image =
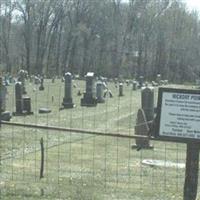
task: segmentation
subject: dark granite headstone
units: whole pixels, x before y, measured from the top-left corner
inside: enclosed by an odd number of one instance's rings
[[[147,86],[141,90],[141,102],[142,108],[144,111],[146,118],[148,122],[153,120],[154,118],[154,89],[153,87],[149,87]]]
[[[67,72],[69,73],[65,73],[65,82],[64,95],[65,95],[63,99],[63,103],[62,104],[64,108],[73,108],[74,106],[74,104],[72,98],[72,77],[71,73]]]
[[[96,92],[95,81],[95,77],[93,72],[88,72],[86,76],[86,93],[85,91],[84,96],[81,100],[81,106],[96,106],[97,104]]]
[[[119,97],[124,96],[123,91],[123,83],[120,83],[119,86]]]
[[[2,112],[6,110],[6,99],[7,89],[5,85],[3,84],[3,80],[1,76],[0,78],[0,96],[1,106],[1,110]]]
[[[138,81],[139,83],[139,88],[142,88],[144,83],[144,77],[142,76],[140,76]]]
[[[27,96],[23,97],[22,96],[23,106],[23,112],[26,114],[33,114],[31,111],[31,98]]]
[[[15,94],[16,108],[16,113],[14,114],[18,115],[21,115],[23,112],[23,107],[22,92],[22,84],[21,82],[17,82],[15,85]]]
[[[145,113],[144,113],[143,109],[139,109],[137,115],[135,130],[135,135],[148,136],[149,128],[148,123],[146,119]],[[135,140],[135,144],[131,146],[133,147],[131,148],[137,148],[138,150],[142,148],[147,149],[153,148],[154,147],[150,146],[149,139],[147,138],[139,138]]]
[[[30,115],[34,113],[31,110],[31,101],[30,97],[27,96],[25,97],[22,96],[22,84],[21,82],[17,82],[15,85],[15,94],[16,108],[16,112],[12,114],[16,115],[14,116],[21,115]]]

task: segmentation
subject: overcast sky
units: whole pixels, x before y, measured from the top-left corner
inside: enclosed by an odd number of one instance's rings
[[[184,0],[187,4],[189,10],[194,10],[194,9],[200,12],[200,0]]]

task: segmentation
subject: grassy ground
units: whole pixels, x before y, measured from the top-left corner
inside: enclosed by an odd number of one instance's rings
[[[3,125],[1,129],[1,144],[0,187],[1,191],[0,196],[1,199],[75,199],[97,200],[102,199],[114,199],[155,200],[161,200],[182,199],[182,193],[184,178],[184,169],[161,167],[163,168],[145,166],[141,164],[142,160],[147,159],[156,159],[183,163],[185,160],[185,145],[172,143],[154,142],[154,150],[145,150],[137,151],[131,149],[132,140],[101,136],[94,136],[69,132],[62,132],[14,127],[8,127]],[[76,107],[73,109],[59,111],[62,102],[64,90],[63,85],[59,79],[54,84],[49,80],[45,80],[45,91],[40,91],[31,83],[27,83],[27,91],[32,101],[32,108],[34,115],[23,117],[13,117],[11,121],[26,123],[30,123],[63,127],[80,128],[105,132],[114,132],[133,135],[136,116],[137,111],[140,106],[140,91],[132,91],[131,86],[124,86],[124,92],[125,96],[118,98],[118,92],[113,83],[109,83],[109,87],[113,93],[114,99],[107,98],[105,104],[100,104],[96,107],[92,107],[88,108],[80,106],[80,97],[76,96],[79,88],[83,91],[85,86],[83,81],[75,81],[77,88],[73,88],[73,96]],[[40,139],[42,136],[44,140],[45,150],[45,165],[44,178],[39,180],[40,164]],[[13,86],[9,86],[8,102],[7,105],[8,110],[15,111],[14,103]],[[52,109],[52,112],[48,114],[38,114],[39,107],[48,107]]]

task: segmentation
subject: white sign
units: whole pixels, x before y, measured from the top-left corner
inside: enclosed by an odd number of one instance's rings
[[[162,97],[161,111],[160,120],[160,125],[159,134],[160,136],[175,137],[185,138],[196,139],[200,139],[200,94],[183,93],[169,92],[163,92]]]

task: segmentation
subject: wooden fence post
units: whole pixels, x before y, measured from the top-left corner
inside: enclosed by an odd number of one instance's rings
[[[44,177],[44,143],[43,138],[40,139],[41,153],[41,161],[40,174],[40,179]]]

